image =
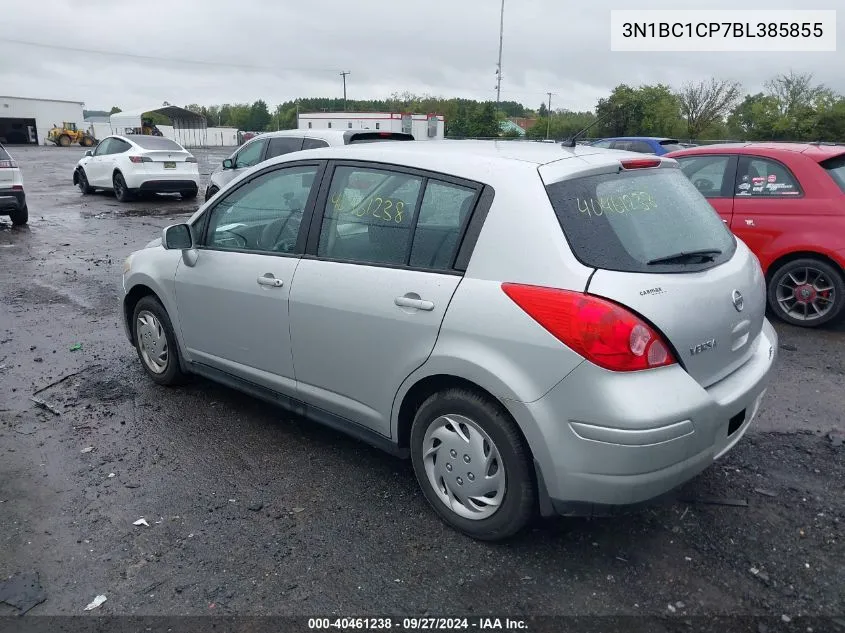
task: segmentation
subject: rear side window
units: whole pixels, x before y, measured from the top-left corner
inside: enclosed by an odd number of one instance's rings
[[[845,155],[841,155],[823,162],[821,166],[827,171],[843,192],[845,192]],[[0,158],[2,158],[2,148],[0,148]]]
[[[704,269],[725,262],[733,255],[736,242],[717,214],[678,168],[660,168],[595,175],[553,183],[546,187],[551,203],[574,254],[586,266],[628,272],[681,272]],[[654,260],[694,251],[710,251],[713,257],[665,263],[648,263]]]
[[[305,138],[303,142],[302,150],[319,148],[328,147],[329,143],[324,140],[318,139],[309,138]]]
[[[303,137],[274,137],[269,140],[268,148],[265,160],[278,156],[301,150],[303,145]]]
[[[10,156],[7,152],[4,147],[0,146],[0,160],[11,160]]]
[[[800,187],[796,179],[784,165],[774,160],[759,157],[743,156],[739,160],[735,195],[739,197],[773,197],[801,195]]]
[[[646,141],[631,141],[630,145],[627,149],[634,152],[649,154],[655,152],[654,148]]]
[[[602,141],[597,141],[593,143],[592,142],[592,146],[596,147],[609,149],[614,141],[608,140],[600,140]]]
[[[433,180],[429,180],[424,193],[414,234],[409,263],[411,267],[445,270],[450,269],[457,252],[461,230],[473,206],[477,190],[461,186]]]
[[[674,140],[664,140],[659,142],[660,145],[667,153],[679,150],[684,148],[685,146],[681,144]]]
[[[413,141],[414,137],[409,134],[385,132],[364,132],[360,133],[353,133],[348,136],[346,142],[347,144],[360,143],[366,143],[388,141]]]

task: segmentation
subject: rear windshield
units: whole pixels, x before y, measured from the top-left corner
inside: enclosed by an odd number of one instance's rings
[[[163,137],[142,135],[136,135],[131,137],[132,141],[144,149],[155,150],[160,150],[183,151],[183,148],[177,143],[169,139]]]
[[[682,144],[675,140],[665,140],[658,142],[667,152],[671,152],[683,149],[686,145]]]
[[[366,132],[364,133],[354,133],[347,137],[347,144],[360,143],[366,143],[386,141],[414,141],[413,135],[402,133],[378,132]]]
[[[831,176],[841,189],[845,192],[845,155],[841,155],[821,163],[821,165]]]
[[[586,265],[597,268],[629,272],[684,272],[702,270],[727,261],[735,251],[736,243],[731,233],[710,205],[678,168],[665,168],[624,171],[565,180],[548,185],[546,189],[561,226],[576,257]],[[664,263],[648,263],[654,260],[696,251],[710,251],[712,256],[691,258]]]
[[[10,158],[9,154],[7,152],[4,147],[0,146],[0,160],[9,160]]]

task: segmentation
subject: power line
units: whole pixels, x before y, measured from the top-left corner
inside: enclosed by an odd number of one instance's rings
[[[269,71],[316,72],[336,72],[336,69],[316,68],[283,68],[276,66],[263,66],[248,64],[240,64],[228,62],[190,59],[136,54],[117,51],[109,51],[76,47],[6,38],[2,38],[0,41],[13,44],[71,52],[119,57],[149,61],[155,61],[219,67],[225,67]]]

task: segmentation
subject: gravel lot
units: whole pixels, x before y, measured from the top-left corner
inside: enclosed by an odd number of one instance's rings
[[[363,615],[367,614],[630,615],[666,616],[663,630],[685,630],[682,616],[765,615],[790,618],[843,615],[845,576],[845,447],[845,326],[809,332],[777,323],[782,349],[776,377],[753,428],[733,452],[679,492],[679,499],[613,520],[544,519],[519,538],[503,544],[476,543],[444,526],[427,506],[408,463],[235,392],[197,378],[185,388],[165,389],[147,380],[119,325],[118,290],[123,258],[198,207],[175,198],[122,204],[106,193],[83,197],[71,184],[71,174],[82,148],[11,148],[25,176],[31,224],[18,230],[0,219],[0,577],[35,571],[46,598],[28,614],[77,614],[100,593],[108,599],[94,614]],[[197,151],[203,178],[229,152]],[[0,616],[21,612],[0,602]],[[55,413],[29,400],[35,392]],[[132,525],[143,516],[150,527]]]

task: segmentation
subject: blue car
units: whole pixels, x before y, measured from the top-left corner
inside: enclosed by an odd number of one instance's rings
[[[604,148],[637,152],[646,154],[663,155],[673,151],[679,150],[684,148],[677,139],[654,137],[615,137],[593,141],[590,145]]]

